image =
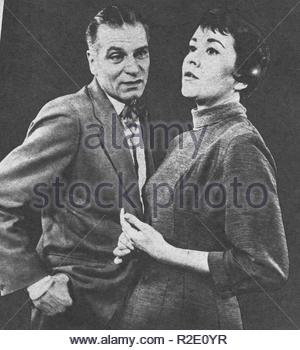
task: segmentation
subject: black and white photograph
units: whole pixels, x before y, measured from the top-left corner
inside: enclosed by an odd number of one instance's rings
[[[118,0],[3,0],[0,4],[0,62],[1,80],[0,105],[0,330],[93,330],[112,331],[187,330],[215,331],[238,330],[300,330],[300,101],[299,97],[300,51],[300,1],[284,0]]]

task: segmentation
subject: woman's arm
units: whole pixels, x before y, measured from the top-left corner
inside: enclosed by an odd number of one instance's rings
[[[221,180],[226,190],[226,202],[224,216],[224,233],[228,242],[230,242],[230,247],[221,251],[209,252],[208,261],[211,275],[217,289],[222,295],[237,295],[245,292],[277,289],[286,281],[288,274],[288,256],[285,236],[278,196],[275,175],[276,170],[273,158],[260,136],[253,132],[238,135],[231,140],[223,159],[223,176]],[[232,184],[237,183],[238,187]]]
[[[208,258],[208,252],[186,249],[178,248],[171,245],[166,242],[165,253],[159,260],[162,262],[193,270],[199,272],[205,273],[209,273]]]

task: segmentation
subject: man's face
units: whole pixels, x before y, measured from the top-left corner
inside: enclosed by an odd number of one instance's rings
[[[135,25],[124,25],[121,27],[113,27],[103,24],[99,26],[97,34],[97,39],[92,49],[88,50],[88,57],[91,73],[96,76],[98,82],[103,90],[112,97],[122,102],[128,102],[133,99],[141,97],[144,91],[147,82],[150,62],[148,43],[145,30],[142,24],[138,23]]]
[[[233,76],[236,59],[236,53],[234,47],[234,39],[231,34],[223,35],[217,30],[215,34],[212,30],[198,28],[189,42],[189,52],[183,61],[182,74],[182,92],[183,96],[196,99],[199,104],[210,105],[228,99],[234,94],[237,89],[237,83]]]

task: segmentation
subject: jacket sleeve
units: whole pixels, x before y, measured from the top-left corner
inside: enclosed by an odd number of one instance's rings
[[[225,297],[235,295],[253,290],[260,290],[279,288],[287,278],[288,272],[288,254],[281,212],[277,192],[275,176],[275,166],[273,158],[263,142],[257,135],[250,133],[235,137],[231,142],[224,157],[223,174],[223,183],[226,189],[225,224],[225,233],[229,248],[221,252],[210,252],[208,258],[210,271],[218,292]]]
[[[38,256],[31,232],[26,231],[26,221],[31,219],[28,215],[33,208],[32,203],[35,186],[40,183],[50,184],[52,178],[62,173],[71,161],[77,149],[79,129],[78,123],[75,117],[65,113],[57,105],[50,102],[42,109],[37,117],[31,124],[23,144],[12,151],[0,164],[0,285],[1,295],[5,295],[28,286],[47,275],[45,268]]]

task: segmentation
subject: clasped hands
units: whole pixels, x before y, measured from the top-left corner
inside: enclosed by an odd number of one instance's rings
[[[119,264],[123,262],[123,257],[129,254],[136,248],[140,249],[154,258],[158,260],[163,259],[165,248],[167,244],[162,235],[151,226],[141,221],[133,215],[128,213],[124,213],[124,209],[121,209],[120,216],[120,221],[122,228],[122,232],[120,236],[118,241],[118,245],[113,252],[116,257],[114,260],[115,264]]]

